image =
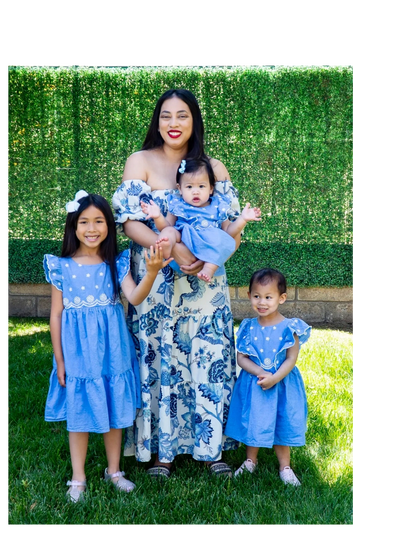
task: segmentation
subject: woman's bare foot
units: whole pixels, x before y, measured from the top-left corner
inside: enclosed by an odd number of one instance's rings
[[[168,237],[162,237],[156,241],[156,244],[160,246],[162,249],[164,259],[168,259],[171,257],[172,245]]]

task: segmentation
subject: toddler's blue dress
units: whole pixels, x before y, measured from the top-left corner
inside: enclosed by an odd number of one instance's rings
[[[60,258],[47,253],[44,257],[44,267],[46,280],[62,292],[64,309],[62,313],[61,336],[63,354],[66,372],[66,387],[61,387],[58,382],[56,362],[54,358],[45,410],[45,420],[50,422],[67,420],[67,431],[105,433],[112,428],[121,429],[131,426],[136,416],[136,410],[140,405],[140,388],[138,364],[132,340],[127,328],[123,305],[120,301],[112,302],[113,286],[108,265],[104,263],[93,265],[83,265],[70,258]],[[117,257],[116,263],[119,283],[123,281],[130,269],[130,251],[126,250]]]
[[[295,446],[304,446],[307,426],[307,403],[305,389],[302,377],[296,365],[289,374],[270,389],[264,391],[257,383],[258,378],[242,369],[234,388],[225,434],[249,446],[270,448],[274,445]],[[254,362],[268,372],[275,373],[285,360],[287,349],[295,344],[294,333],[299,337],[300,348],[308,339],[312,328],[299,318],[286,319],[274,326],[260,326],[257,318],[243,320],[237,334],[237,351],[247,355]]]
[[[213,276],[219,276],[225,274],[224,264],[227,260],[234,252],[236,247],[235,240],[227,233],[221,229],[222,222],[228,219],[228,215],[231,208],[229,200],[222,195],[216,192],[213,196],[210,196],[210,205],[203,207],[197,207],[186,203],[178,193],[170,194],[167,198],[169,212],[178,218],[177,219],[174,227],[180,232],[182,241],[197,259],[217,265],[219,267]],[[179,267],[174,261],[169,265],[176,270],[180,271]]]

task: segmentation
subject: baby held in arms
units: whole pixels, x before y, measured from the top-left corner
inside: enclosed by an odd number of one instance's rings
[[[147,215],[146,220],[152,218],[156,227],[160,233],[155,243],[162,247],[164,259],[170,258],[172,249],[177,242],[183,242],[197,259],[204,261],[204,266],[197,276],[206,282],[210,282],[214,275],[221,275],[224,263],[234,253],[236,246],[234,238],[240,233],[248,221],[261,221],[261,212],[259,208],[251,208],[249,202],[244,208],[238,218],[233,222],[228,219],[230,204],[229,200],[223,195],[218,193],[214,194],[215,177],[210,161],[206,158],[182,161],[177,172],[177,188],[180,195],[172,194],[168,195],[168,213],[164,217],[159,207],[152,199],[149,203],[141,202],[141,209]]]

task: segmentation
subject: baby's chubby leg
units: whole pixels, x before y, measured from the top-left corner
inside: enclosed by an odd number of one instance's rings
[[[197,275],[199,278],[209,283],[218,268],[218,265],[215,265],[211,263],[204,263],[203,268]]]
[[[171,227],[165,227],[160,233],[156,242],[162,249],[164,259],[169,259],[171,256],[172,249],[176,243],[181,241],[181,236],[179,232],[175,228]]]

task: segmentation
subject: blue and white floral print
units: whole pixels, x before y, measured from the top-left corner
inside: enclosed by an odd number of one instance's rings
[[[138,353],[141,381],[142,408],[139,412],[134,426],[126,430],[124,455],[135,455],[137,460],[144,462],[151,460],[151,454],[158,454],[160,462],[171,462],[178,454],[191,454],[196,460],[211,461],[220,459],[222,451],[237,448],[238,442],[222,434],[226,423],[233,386],[236,380],[236,364],[232,314],[230,310],[229,292],[225,275],[216,277],[208,284],[194,276],[179,275],[168,266],[159,272],[149,297],[138,307],[129,306],[127,322]],[[163,214],[167,214],[167,196],[176,191],[168,190],[152,190],[144,181],[130,180],[123,182],[114,194],[113,201],[117,224],[122,225],[127,219],[144,221],[150,228],[157,232],[152,220],[145,221],[145,216],[140,207],[140,201],[152,200],[159,205]],[[146,272],[142,247],[135,243],[131,243],[133,277],[137,283]],[[230,182],[216,182],[216,192],[231,197],[230,218],[234,219],[240,213],[236,191]]]

